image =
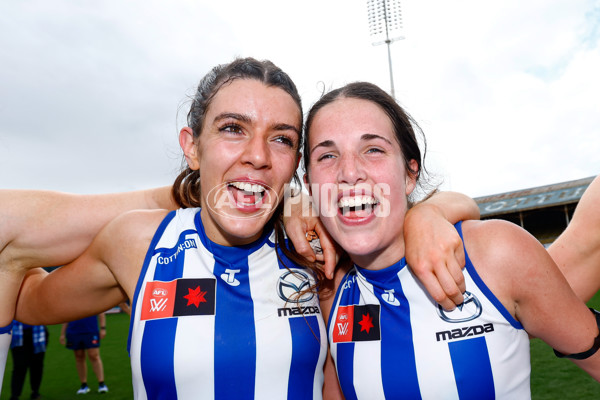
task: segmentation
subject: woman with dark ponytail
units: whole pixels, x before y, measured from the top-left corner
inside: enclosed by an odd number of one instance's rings
[[[292,80],[271,62],[245,58],[215,67],[201,80],[179,139],[187,165],[173,185],[172,195],[180,210],[133,211],[116,218],[101,231],[86,252],[74,262],[48,275],[40,271],[26,276],[17,310],[17,318],[23,321],[43,320],[47,323],[58,323],[101,312],[125,300],[130,300],[132,306],[129,348],[131,359],[135,399],[286,398],[321,398],[327,341],[316,289],[318,269],[306,268],[314,265],[294,254],[283,240],[281,216],[283,196],[296,171],[300,157],[303,114],[299,95]]]

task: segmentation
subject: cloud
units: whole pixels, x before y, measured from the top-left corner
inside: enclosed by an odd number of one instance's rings
[[[324,90],[358,80],[369,80],[386,89],[390,88],[386,45],[372,46],[369,34],[366,2],[354,0],[288,2],[274,1],[174,1],[82,2],[36,0],[25,2],[4,2],[0,7],[0,92],[0,186],[94,192],[135,189],[171,183],[181,163],[176,135],[185,122],[188,99],[200,78],[215,64],[227,62],[237,55],[271,59],[294,78],[303,97],[305,112]],[[444,188],[477,196],[590,176],[600,171],[597,100],[600,67],[598,18],[600,7],[597,0],[509,1],[498,2],[422,0],[402,2],[405,39],[391,45],[396,96],[421,125],[427,137],[433,169],[445,180]]]

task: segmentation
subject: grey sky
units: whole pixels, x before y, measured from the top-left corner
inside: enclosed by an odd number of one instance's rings
[[[181,163],[176,134],[183,125],[187,111],[186,97],[211,66],[242,56],[271,59],[290,74],[299,87],[306,111],[323,90],[357,80],[368,80],[389,89],[386,47],[371,45],[365,0],[299,1],[113,1],[8,1],[0,3],[0,187],[50,189],[87,193],[128,190],[171,184]],[[428,139],[428,165],[444,182],[442,188],[478,196],[586,177],[600,173],[600,107],[598,102],[600,61],[600,0],[509,0],[500,2],[425,0],[406,0],[402,2],[405,39],[392,44],[396,96],[421,125]]]

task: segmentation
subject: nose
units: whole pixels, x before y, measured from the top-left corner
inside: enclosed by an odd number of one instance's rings
[[[351,185],[355,185],[358,183],[365,181],[366,177],[365,171],[360,162],[359,158],[354,156],[354,154],[345,154],[341,156],[340,167],[338,173],[338,183],[345,183]]]
[[[241,159],[242,163],[251,165],[256,169],[261,169],[271,167],[271,159],[267,141],[266,141],[262,135],[254,135],[247,142]]]

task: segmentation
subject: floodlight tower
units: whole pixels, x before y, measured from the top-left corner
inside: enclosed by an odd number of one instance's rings
[[[393,42],[405,38],[401,35],[402,25],[402,18],[400,4],[400,0],[367,0],[368,14],[370,33],[373,40],[372,45],[376,46],[385,43],[387,46],[391,91],[390,92],[391,96],[395,98],[391,53],[390,46]]]

